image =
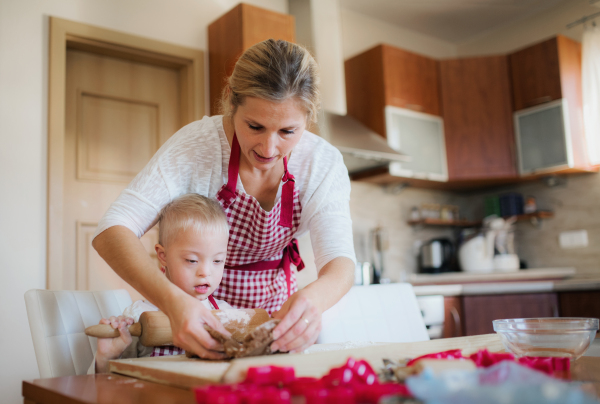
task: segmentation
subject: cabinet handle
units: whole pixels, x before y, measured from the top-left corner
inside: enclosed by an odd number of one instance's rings
[[[454,337],[459,337],[461,334],[461,322],[460,315],[456,307],[451,307],[450,312],[452,316],[455,328],[454,329]]]
[[[527,106],[533,106],[548,102],[552,100],[552,97],[550,96],[543,96],[532,100],[530,100],[527,102]]]
[[[417,111],[422,111],[424,110],[423,106],[416,104],[407,104],[404,106],[408,109],[409,109]]]

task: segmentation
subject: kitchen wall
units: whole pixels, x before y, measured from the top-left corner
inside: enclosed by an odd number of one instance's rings
[[[398,194],[394,193],[394,188],[387,188],[371,184],[356,182],[352,182],[352,187],[350,207],[352,214],[356,253],[359,261],[371,261],[372,256],[368,241],[369,231],[377,226],[386,229],[389,239],[389,248],[385,253],[384,272],[383,276],[389,278],[393,281],[405,281],[407,274],[416,272],[416,258],[415,253],[418,249],[418,242],[438,237],[454,237],[451,228],[419,227],[408,226],[407,222],[412,207],[427,203],[439,203],[459,206],[463,211],[467,209],[467,199],[459,194],[412,188],[403,189]]]
[[[413,31],[346,9],[342,9],[343,51],[344,59],[347,59],[375,46],[379,44],[384,43],[395,46],[427,56],[435,58],[449,58],[457,56],[457,48],[455,44],[441,40]]]
[[[457,45],[457,53],[459,57],[467,56],[508,53],[520,48],[543,40],[558,34],[566,35],[580,42],[582,37],[583,29],[582,25],[567,30],[566,25],[583,17],[600,11],[598,7],[591,6],[589,0],[571,0],[535,16],[525,17],[520,20],[486,32]]]
[[[46,287],[46,232],[47,126],[48,16],[52,15],[199,49],[207,49],[207,25],[237,4],[239,0],[104,0],[100,1],[78,0],[38,0],[22,1],[0,0],[0,145],[0,256],[2,260],[2,280],[0,284],[0,318],[6,330],[0,338],[0,402],[5,403],[21,403],[21,380],[39,378],[24,305],[24,293],[29,289]],[[281,12],[287,12],[287,0],[244,0],[249,3]]]
[[[534,225],[528,222],[522,222],[517,225],[516,238],[517,252],[521,259],[525,260],[530,268],[551,267],[575,267],[579,273],[600,273],[600,203],[600,174],[586,174],[575,176],[565,177],[560,180],[558,185],[550,187],[541,181],[466,195],[467,201],[466,212],[475,217],[483,217],[483,199],[486,195],[495,194],[508,191],[521,193],[526,196],[535,196],[539,210],[553,210],[556,216],[551,219],[540,221],[539,225]],[[588,247],[573,249],[561,249],[559,245],[559,232],[566,231],[587,229],[589,242]]]

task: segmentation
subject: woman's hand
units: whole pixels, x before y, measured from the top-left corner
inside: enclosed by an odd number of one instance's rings
[[[272,317],[278,319],[283,319],[273,332],[273,336],[275,339],[271,346],[271,351],[288,351],[291,353],[301,352],[315,343],[321,330],[321,319],[322,313],[317,307],[314,300],[310,295],[310,292],[305,289],[295,293],[287,300],[279,311],[272,313]]]
[[[108,372],[108,361],[119,358],[132,341],[131,335],[128,329],[128,326],[133,324],[134,320],[132,318],[121,316],[117,317],[113,316],[108,319],[102,318],[99,323],[100,324],[111,325],[113,329],[118,329],[120,333],[120,337],[110,338],[98,338],[97,344],[96,365],[96,373],[104,373]]]
[[[174,345],[194,353],[202,358],[211,359],[221,359],[225,358],[222,344],[214,340],[204,328],[205,324],[226,336],[230,336],[230,334],[216,317],[198,300],[182,292],[178,299],[174,300],[166,313],[169,317],[171,325]]]

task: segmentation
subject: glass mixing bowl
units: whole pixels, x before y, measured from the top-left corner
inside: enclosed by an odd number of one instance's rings
[[[517,356],[568,357],[574,360],[578,359],[588,348],[594,339],[599,325],[599,320],[595,318],[530,318],[493,320],[494,329],[500,336],[506,350]]]

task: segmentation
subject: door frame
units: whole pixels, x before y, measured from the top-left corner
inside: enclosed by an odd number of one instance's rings
[[[54,290],[63,289],[63,193],[65,124],[66,70],[66,59],[67,49],[76,49],[112,57],[177,69],[180,73],[180,126],[202,118],[205,112],[204,51],[167,43],[117,31],[54,17],[49,17],[49,67],[48,108],[48,176],[47,229],[47,275],[46,288]]]

